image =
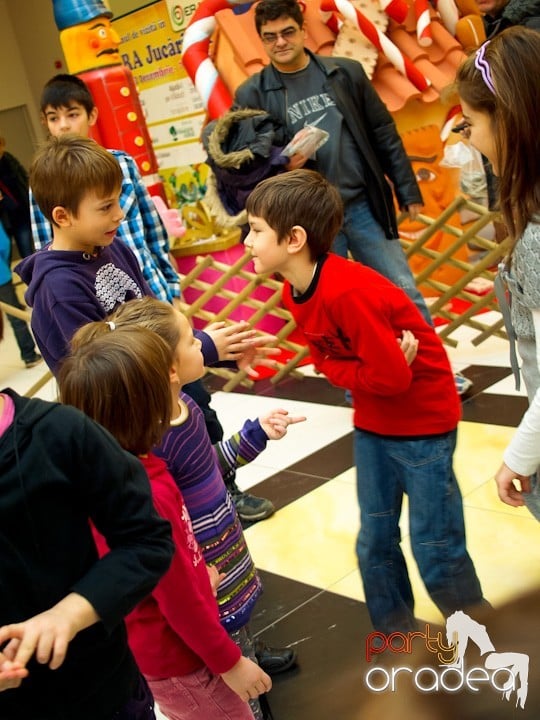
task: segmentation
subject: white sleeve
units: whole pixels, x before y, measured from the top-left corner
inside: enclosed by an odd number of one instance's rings
[[[533,474],[540,464],[540,386],[536,391],[532,401],[517,430],[505,452],[503,457],[505,464],[517,474],[527,476]],[[536,352],[537,365],[540,373],[540,309],[531,309],[535,330]]]

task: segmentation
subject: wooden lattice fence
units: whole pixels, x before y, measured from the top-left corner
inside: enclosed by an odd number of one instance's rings
[[[417,284],[435,296],[429,305],[433,318],[442,318],[446,324],[438,330],[442,340],[453,347],[458,344],[454,336],[459,327],[467,326],[475,332],[471,343],[478,345],[492,335],[506,337],[503,321],[492,289],[481,295],[471,291],[471,282],[478,278],[493,282],[497,265],[508,251],[508,238],[500,243],[482,238],[478,233],[496,218],[495,214],[463,197],[458,197],[438,218],[422,215],[418,218],[426,227],[414,240],[401,240],[408,259],[421,256],[426,262],[415,277]],[[247,320],[255,327],[264,319],[273,318],[278,327],[275,344],[287,352],[278,364],[278,369],[270,381],[277,383],[291,373],[298,374],[295,369],[308,355],[308,349],[293,335],[296,325],[290,314],[281,305],[281,282],[269,276],[257,276],[251,268],[250,254],[248,250],[231,265],[221,262],[210,254],[199,257],[192,270],[181,277],[182,290],[190,287],[201,293],[190,305],[184,304],[183,309],[188,317],[198,319],[203,325],[216,321],[232,321],[230,316],[241,308]],[[250,387],[254,384],[245,371],[211,367],[209,371],[226,379],[224,390],[231,391],[240,384]],[[448,223],[455,213],[464,209],[476,217],[465,231]],[[456,239],[440,251],[430,247],[430,241],[441,230]],[[469,244],[483,250],[483,256],[476,262],[463,261],[461,249]],[[459,271],[459,279],[451,284],[441,283],[439,269],[445,266]],[[1,310],[27,321],[31,318],[29,312],[0,303]],[[51,378],[49,371],[28,391],[27,395],[33,395]],[[455,298],[463,301],[466,309],[452,310],[452,302]],[[210,309],[217,296],[221,301],[219,311]],[[204,278],[207,269],[213,270],[211,283]],[[486,315],[485,310],[495,311]],[[263,298],[260,291],[264,287]]]

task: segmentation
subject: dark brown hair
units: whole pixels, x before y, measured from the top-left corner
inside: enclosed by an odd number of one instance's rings
[[[485,57],[493,82],[495,94],[488,88],[481,73],[475,66],[476,53],[470,56],[458,70],[456,86],[460,96],[473,110],[489,115],[492,124],[499,179],[500,208],[511,237],[515,243],[535,213],[540,212],[540,137],[538,125],[540,114],[540,33],[523,27],[508,28],[485,46]]]
[[[257,31],[260,35],[261,27],[266,23],[285,17],[291,18],[302,29],[304,21],[302,6],[295,0],[262,0],[255,6],[255,23]]]
[[[69,134],[50,138],[35,154],[30,170],[30,184],[34,197],[42,212],[49,222],[54,222],[52,217],[53,209],[58,206],[64,207],[76,216],[81,202],[86,194],[94,192],[100,197],[107,197],[116,191],[120,191],[123,179],[122,171],[114,156],[91,139]]]
[[[64,362],[59,373],[60,400],[79,409],[105,427],[118,441],[123,448],[137,455],[146,453],[160,441],[165,430],[169,426],[171,405],[169,372],[172,365],[173,352],[166,342],[155,333],[145,328],[111,329],[105,321],[87,324],[77,331],[71,343],[72,352]]]
[[[70,103],[76,102],[85,108],[89,116],[95,106],[93,98],[86,84],[78,77],[74,75],[62,73],[54,76],[46,83],[43,89],[40,101],[40,109],[43,114],[48,107],[55,109],[62,107],[69,107]]]
[[[307,234],[307,242],[312,260],[329,251],[335,237],[343,222],[343,204],[338,190],[319,173],[311,170],[298,169],[269,178],[259,183],[249,196],[246,205],[247,214],[263,218],[278,235],[278,243],[284,239],[295,225],[302,226]]]

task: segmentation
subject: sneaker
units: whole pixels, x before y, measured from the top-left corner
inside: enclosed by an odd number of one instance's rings
[[[28,369],[32,368],[36,366],[43,361],[43,359],[41,355],[37,353],[34,353],[33,357],[30,359],[25,361],[25,365]]]
[[[238,515],[242,521],[251,522],[256,522],[267,518],[276,512],[273,504],[270,500],[258,497],[242,491],[236,485],[230,493],[235,504]]]
[[[459,395],[463,395],[473,386],[473,382],[471,380],[460,373],[454,373],[454,378],[456,390]]]

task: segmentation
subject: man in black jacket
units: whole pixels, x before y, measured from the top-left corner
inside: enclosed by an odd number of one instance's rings
[[[540,30],[540,0],[475,0],[480,12],[484,14],[483,20],[487,39],[491,39],[505,29],[517,25],[521,25],[536,30]]]
[[[422,205],[422,198],[412,169],[392,118],[371,84],[360,64],[350,59],[317,56],[304,47],[303,13],[297,0],[261,0],[255,10],[256,27],[271,62],[267,67],[244,82],[236,92],[234,106],[263,109],[287,126],[291,137],[306,125],[315,125],[329,133],[329,140],[316,151],[316,158],[309,164],[337,186],[344,201],[345,215],[343,226],[333,245],[333,251],[346,257],[349,251],[353,258],[376,270],[404,289],[427,320],[431,322],[428,310],[416,286],[399,241],[390,180],[400,206],[408,211],[412,218],[416,217]],[[303,166],[310,159],[296,153],[291,159],[288,170]]]

